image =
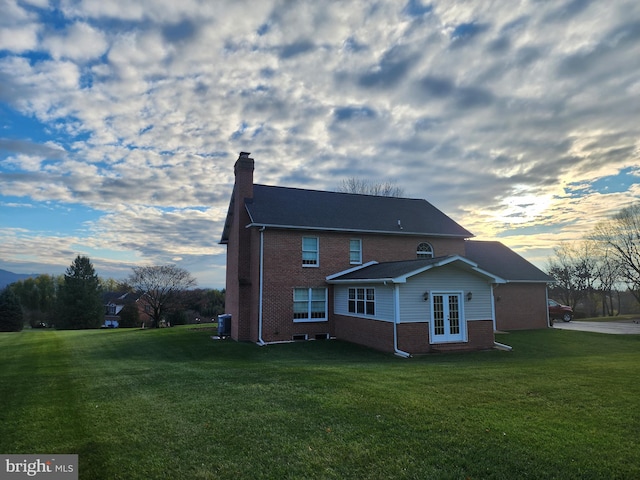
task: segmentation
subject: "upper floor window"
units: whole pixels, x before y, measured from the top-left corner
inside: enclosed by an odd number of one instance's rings
[[[293,309],[294,315],[294,321],[318,321],[327,319],[327,288],[295,288],[293,293],[294,295]]]
[[[303,266],[307,266],[311,267],[318,266],[319,262],[319,239],[316,237],[302,237],[302,262]]]
[[[362,243],[361,239],[350,239],[350,264],[362,264]]]
[[[426,242],[423,242],[418,245],[417,250],[417,258],[432,258],[434,257],[434,253],[433,248],[430,244]]]

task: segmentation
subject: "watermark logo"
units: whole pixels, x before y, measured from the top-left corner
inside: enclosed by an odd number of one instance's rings
[[[0,455],[0,480],[27,479],[66,480],[78,480],[78,455]]]

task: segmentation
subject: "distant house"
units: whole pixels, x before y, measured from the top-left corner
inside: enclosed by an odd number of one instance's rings
[[[149,306],[144,300],[144,296],[138,293],[126,292],[108,292],[103,295],[103,303],[105,307],[105,319],[102,328],[117,328],[122,325],[122,316],[124,308],[129,305],[135,308],[138,312],[138,319],[139,326],[143,325],[147,327],[151,325],[151,321],[149,313]]]
[[[438,351],[489,349],[494,346],[494,331],[499,329],[542,328],[548,325],[546,295],[546,283],[554,280],[501,243],[470,241],[472,234],[425,200],[352,194],[253,184],[254,161],[243,151],[235,164],[235,182],[221,240],[227,246],[226,311],[232,315],[231,338],[261,344],[310,339],[337,338],[405,356]]]

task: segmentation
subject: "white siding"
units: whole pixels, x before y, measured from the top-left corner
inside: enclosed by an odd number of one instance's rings
[[[430,312],[431,292],[458,293],[462,294],[462,310],[467,321],[492,319],[491,294],[491,286],[486,278],[467,270],[460,269],[453,266],[443,266],[409,278],[405,284],[399,284],[400,292],[400,323],[431,321]],[[394,321],[394,285],[372,284],[355,284],[351,285],[334,285],[334,312],[341,315],[375,319],[385,321]],[[350,288],[375,288],[375,316],[354,315],[348,312],[348,289]],[[427,290],[430,294],[429,300],[424,301],[424,294]],[[468,292],[472,292],[472,299],[467,301],[466,296]]]
[[[356,285],[335,285],[334,290],[334,310],[335,314],[350,316],[356,316],[364,318],[369,318],[377,320],[389,321],[393,321],[394,317],[393,289],[393,285],[373,284],[360,284]],[[356,315],[348,312],[348,288],[375,288],[375,316]]]
[[[450,266],[444,266],[409,278],[406,284],[400,284],[400,323],[430,321],[430,298],[425,302],[423,297],[425,292],[462,292],[464,313],[466,321],[492,319],[491,298],[491,287],[486,279],[473,273]],[[472,292],[472,299],[467,301],[466,296],[468,292]]]

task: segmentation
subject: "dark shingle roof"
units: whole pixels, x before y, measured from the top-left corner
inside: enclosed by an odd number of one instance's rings
[[[420,259],[416,259],[404,261],[386,262],[378,263],[366,266],[339,276],[335,278],[341,280],[366,280],[375,279],[380,280],[400,277],[435,264],[449,257],[436,257],[438,258]]]
[[[104,304],[108,304],[123,305],[137,301],[142,294],[130,292],[123,291],[125,292],[107,292],[103,293],[102,298]]]
[[[425,200],[353,194],[260,185],[254,185],[254,197],[245,203],[253,224],[284,228],[295,228],[404,234],[413,234],[469,238],[472,234]]]
[[[555,280],[509,248],[497,241],[465,241],[466,257],[478,264],[481,269],[491,272],[508,281],[513,282],[554,282]]]
[[[458,255],[448,255],[426,259],[416,259],[401,261],[375,263],[364,265],[360,268],[356,268],[327,277],[328,283],[337,283],[367,281],[379,282],[383,281],[404,282],[410,277],[428,270],[448,265],[454,265],[458,268],[489,278],[498,283],[504,283],[505,280],[491,272],[482,269],[469,259]]]

